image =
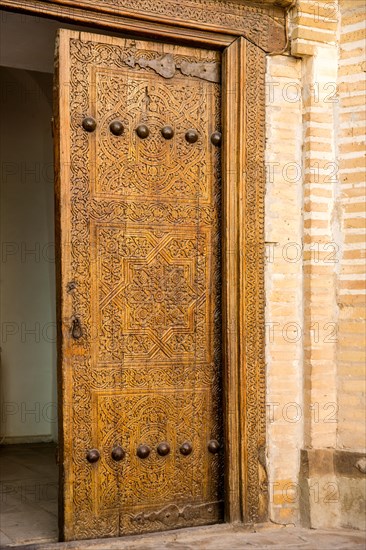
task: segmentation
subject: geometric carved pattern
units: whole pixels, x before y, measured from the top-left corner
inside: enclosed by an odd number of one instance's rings
[[[258,3],[260,5],[251,5],[254,1],[220,0],[186,0],[177,7],[176,0],[137,0],[132,8],[130,0],[99,0],[98,5],[99,10],[105,9],[117,15],[133,15],[137,12],[145,14],[148,19],[154,18],[158,21],[162,19],[173,24],[178,20],[185,25],[201,29],[206,27],[220,30],[221,32],[225,29],[229,35],[231,31],[238,35],[242,35],[265,51],[269,52],[282,50],[286,46],[285,27],[285,17],[284,10],[281,6],[290,6],[290,0],[283,0]],[[95,6],[97,0],[84,0],[80,3],[89,6]]]
[[[211,280],[207,258],[207,229],[199,235],[191,228],[175,230],[160,227],[149,231],[136,229],[129,234],[117,227],[98,226],[96,238],[98,261],[94,261],[97,293],[99,299],[97,324],[101,331],[97,340],[98,350],[97,363],[103,365],[124,360],[124,366],[148,359],[165,363],[180,359],[184,353],[185,360],[209,360],[209,344],[204,323],[210,308],[210,297],[205,295],[206,287],[205,277]]]
[[[62,182],[61,224],[63,233],[63,319],[79,318],[83,337],[73,340],[68,329],[64,334],[63,407],[65,502],[65,539],[95,538],[223,521],[223,452],[212,456],[206,446],[211,437],[223,444],[222,426],[220,228],[220,149],[210,142],[211,133],[220,129],[220,84],[178,74],[167,80],[148,68],[128,67],[129,56],[157,59],[168,52],[178,62],[220,62],[219,52],[160,45],[157,52],[155,44],[61,31],[60,72],[67,71],[59,83],[62,94],[67,89],[66,133],[70,140],[61,159],[69,171]],[[108,124],[118,117],[126,128],[121,136],[112,136]],[[82,130],[83,117],[92,115],[98,124],[93,134]],[[144,141],[136,136],[135,127],[142,122],[148,125],[151,134]],[[147,459],[136,458],[136,448],[145,442],[153,449]],[[172,449],[167,457],[157,456],[156,445],[166,439]],[[113,446],[121,445],[127,454],[119,463],[111,459]],[[171,141],[164,140],[159,129],[169,123],[176,133]],[[86,460],[86,451],[97,447],[101,460],[91,465]],[[192,127],[198,131],[199,141],[190,145],[185,139],[185,132]],[[193,454],[184,457],[178,450],[183,441],[192,442]]]
[[[247,482],[245,507],[247,511],[246,520],[255,522],[265,520],[267,513],[267,474],[265,464],[265,452],[266,430],[265,376],[264,333],[265,326],[264,311],[265,302],[264,297],[264,210],[265,176],[264,154],[265,148],[265,81],[266,59],[264,52],[250,42],[246,42],[246,99],[247,103],[246,114],[247,141],[246,154],[245,219],[244,238],[246,243],[245,250],[245,267],[246,273],[243,282],[243,286],[246,298],[245,304],[246,314],[246,332],[251,336],[246,338],[244,351],[246,359],[245,381],[246,389],[246,405],[243,416],[246,427],[246,449],[247,457],[246,468]]]

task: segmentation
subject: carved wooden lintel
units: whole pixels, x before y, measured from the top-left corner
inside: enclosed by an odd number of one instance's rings
[[[18,11],[93,25],[106,28],[122,30],[126,33],[138,32],[149,37],[157,36],[174,41],[190,40],[194,39],[196,43],[227,46],[238,36],[242,36],[268,53],[281,50],[286,46],[286,28],[285,8],[291,0],[260,2],[233,0],[186,0],[179,3],[174,0],[104,0],[83,0],[76,2],[72,0],[34,0],[30,1],[20,0],[0,0],[1,7]]]

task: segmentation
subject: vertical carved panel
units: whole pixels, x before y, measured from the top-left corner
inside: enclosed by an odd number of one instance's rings
[[[224,128],[223,197],[223,294],[224,356],[225,434],[227,463],[225,485],[227,498],[226,517],[229,521],[256,522],[265,518],[267,509],[266,494],[265,446],[265,377],[264,344],[264,193],[265,185],[264,169],[265,113],[264,94],[265,56],[261,49],[240,37],[225,52],[223,58],[223,124]]]
[[[265,411],[265,363],[264,346],[265,338],[264,303],[264,209],[265,175],[264,155],[265,141],[265,74],[266,60],[264,52],[255,45],[245,40],[246,102],[245,117],[246,121],[245,174],[245,210],[244,214],[245,224],[244,231],[245,251],[243,273],[243,279],[245,302],[245,328],[247,336],[244,343],[245,365],[246,407],[242,414],[245,419],[246,431],[247,474],[246,519],[255,522],[266,518],[267,508],[265,453],[266,416]]]
[[[67,163],[60,181],[61,206],[62,258],[63,373],[65,508],[65,538],[81,539],[204,524],[222,521],[222,452],[210,454],[207,446],[210,439],[217,439],[223,448],[221,400],[220,239],[220,152],[210,141],[211,132],[220,129],[220,85],[197,77],[185,77],[178,71],[166,80],[153,69],[167,53],[178,67],[184,63],[219,63],[219,53],[63,32],[60,38],[60,106],[63,110],[60,133],[61,162]],[[82,337],[73,339],[69,327],[75,317],[81,322]],[[121,136],[112,135],[108,124],[118,118],[125,128]],[[86,115],[94,117],[97,129],[86,133],[81,124]],[[100,459],[91,465],[86,459],[86,452],[93,447],[99,450]],[[120,463],[112,459],[111,450],[119,444],[126,453]],[[167,440],[171,451],[165,458],[157,454],[157,444]],[[164,140],[160,129],[169,123],[175,132],[172,140]],[[136,126],[144,123],[151,133],[145,140],[136,135]],[[140,444],[149,445],[150,455],[143,460],[135,455]],[[198,141],[189,144],[184,135],[191,127],[198,132]],[[184,456],[179,449],[186,440],[192,445],[192,453]]]

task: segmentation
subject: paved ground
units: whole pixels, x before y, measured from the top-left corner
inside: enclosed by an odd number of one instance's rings
[[[51,543],[22,546],[22,550],[160,550],[164,549],[175,550],[231,550],[254,549],[271,549],[291,550],[295,549],[318,550],[339,550],[366,549],[365,532],[342,530],[311,530],[289,527],[260,526],[256,532],[248,531],[241,527],[225,525],[172,531],[164,534],[153,534],[137,537],[131,537],[67,543]]]
[[[10,544],[17,545],[38,541],[57,541],[58,534],[57,513],[58,483],[57,484],[58,470],[55,458],[55,444],[30,444],[28,445],[8,445],[0,447],[0,548]]]
[[[189,550],[222,550],[265,549],[290,550],[294,549],[317,550],[339,550],[366,549],[365,532],[341,530],[340,531],[310,530],[272,525],[258,526],[254,529],[246,529],[242,526],[222,525],[173,531],[142,536],[68,543],[56,543],[57,537],[57,470],[54,445],[38,444],[25,446],[19,445],[5,446],[0,449],[0,503],[1,507],[0,520],[0,548],[20,548],[24,550]]]

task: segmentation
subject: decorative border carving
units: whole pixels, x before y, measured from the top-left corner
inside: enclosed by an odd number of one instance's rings
[[[267,479],[265,465],[265,438],[266,434],[265,411],[265,326],[264,311],[265,307],[264,284],[264,216],[265,170],[264,158],[265,150],[265,75],[266,61],[264,53],[257,47],[246,41],[245,70],[245,105],[246,143],[242,145],[246,153],[243,181],[244,190],[243,239],[240,248],[243,254],[241,268],[240,281],[244,288],[242,292],[243,298],[241,316],[244,321],[241,331],[243,339],[242,353],[244,380],[246,407],[241,416],[245,438],[245,445],[247,457],[247,481],[245,507],[246,513],[245,518],[251,521],[263,520],[267,510],[266,485]]]
[[[266,492],[259,488],[267,486],[264,456],[265,432],[265,373],[264,350],[264,190],[265,184],[264,161],[265,127],[265,55],[263,51],[243,38],[239,38],[223,54],[223,126],[224,130],[223,173],[224,186],[223,191],[223,295],[225,387],[225,427],[227,451],[226,487],[227,503],[226,516],[229,521],[255,522],[265,518],[267,510]]]
[[[236,37],[243,36],[266,52],[282,51],[286,45],[286,25],[285,8],[272,1],[256,3],[250,0],[245,1],[235,0],[185,0],[179,3],[174,0],[106,0],[80,0],[76,4],[75,0],[33,0],[29,2],[22,0],[0,0],[0,6],[14,10],[54,17],[122,30],[126,32],[133,32],[153,38],[156,34],[157,26],[165,26],[165,37],[169,36],[170,40],[183,40],[197,43],[197,37],[203,38],[199,43],[227,45]],[[196,31],[196,40],[193,39],[190,29]],[[288,4],[288,0],[284,0],[281,4]],[[213,32],[217,35],[209,37]]]

